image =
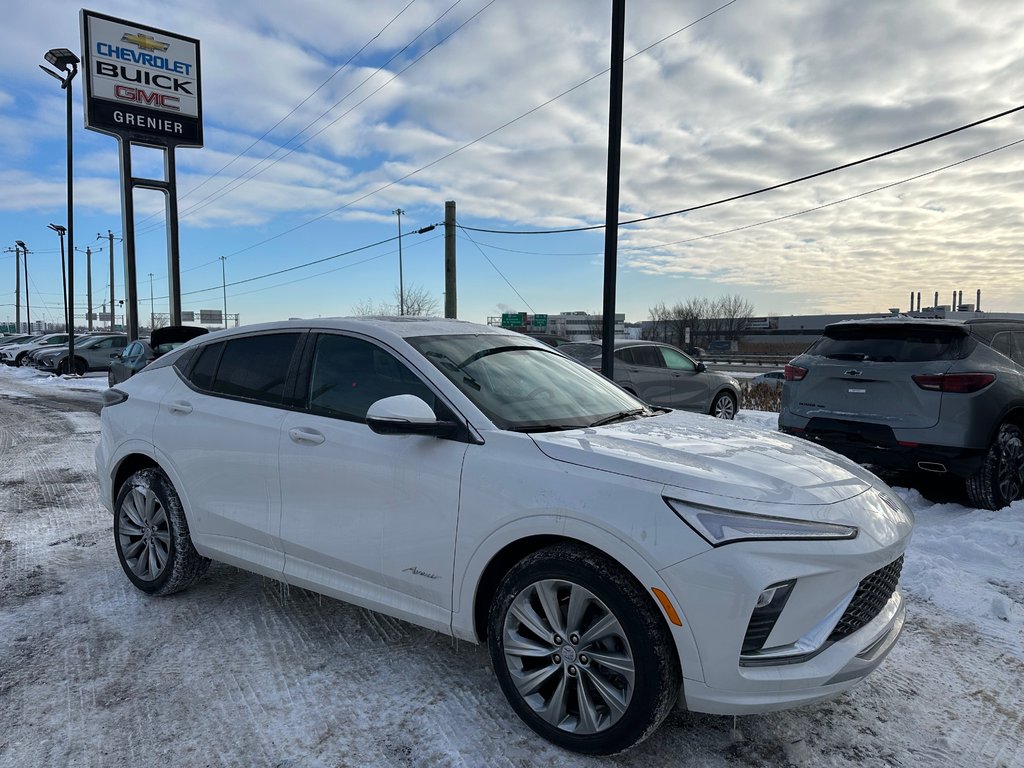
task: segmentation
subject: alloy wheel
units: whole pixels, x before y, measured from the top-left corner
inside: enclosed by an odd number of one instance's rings
[[[119,510],[118,523],[118,534],[125,561],[137,577],[146,581],[153,581],[161,575],[169,557],[171,536],[169,522],[163,506],[151,488],[136,486],[125,497]]]
[[[1020,435],[1011,432],[1000,435],[1000,460],[998,470],[998,484],[1001,497],[1008,503],[1020,498],[1024,489],[1024,448]]]
[[[580,585],[561,579],[546,579],[529,585],[514,598],[505,618],[502,644],[506,666],[521,698],[541,719],[560,730],[579,735],[594,734],[608,729],[621,719],[629,706],[634,690],[636,672],[634,658],[621,623],[604,602]]]

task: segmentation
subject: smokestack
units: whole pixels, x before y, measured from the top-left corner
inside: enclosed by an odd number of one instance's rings
[[[951,310],[956,312],[957,302],[957,295],[955,289],[952,294],[951,305]]]
[[[910,304],[909,311],[912,312],[914,311],[914,293],[912,290],[910,293]]]
[[[917,311],[920,312],[921,310],[921,294],[919,290],[917,293]]]
[[[982,290],[978,289],[976,295],[976,303],[975,308],[977,312],[981,312],[981,306],[980,301],[981,295],[981,291]]]
[[[935,291],[934,296],[933,307],[938,307],[939,303],[939,295],[938,291]]]
[[[963,303],[962,298],[963,293],[962,290],[958,292],[957,309]]]

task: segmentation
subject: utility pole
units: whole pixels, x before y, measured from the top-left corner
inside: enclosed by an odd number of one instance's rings
[[[115,325],[116,321],[115,309],[116,305],[115,300],[114,277],[114,237],[112,231],[108,229],[109,253],[109,281],[111,324],[110,329],[113,333],[116,329]],[[97,239],[101,239],[101,234],[97,233]],[[120,241],[124,238],[116,238]]]
[[[155,321],[154,301],[153,284],[153,273],[148,273],[150,284],[151,313],[151,319],[150,332],[154,331]]]
[[[84,251],[80,248],[75,248],[80,252],[84,252],[87,257],[87,315],[88,329],[91,333],[93,329],[93,315],[92,292],[91,267],[91,246],[87,246]],[[102,248],[99,248],[96,253],[102,252]]]
[[[19,240],[15,242],[21,248],[24,261],[25,289],[26,326],[26,333],[32,334],[31,327],[30,307],[29,292],[29,278],[27,266],[27,256],[29,252],[25,243]]]
[[[456,267],[456,201],[446,201],[444,225],[445,241],[445,318],[457,319],[457,290]]]
[[[15,305],[16,309],[15,324],[15,333],[21,334],[20,319],[20,277],[21,273],[20,262],[20,247],[16,244],[13,252],[15,253],[16,281],[16,286]],[[7,248],[4,252],[12,252],[12,248]]]
[[[621,145],[625,0],[612,0],[612,11],[608,147],[604,275],[602,363],[602,373],[613,382],[616,295],[617,241]]]
[[[400,315],[404,316],[405,312],[404,295],[403,263],[402,260],[402,243],[401,216],[406,212],[399,208],[392,211],[398,218],[398,250],[399,258],[400,280],[399,284],[400,292]]]
[[[228,329],[227,303],[226,292],[226,256],[223,255],[219,257],[222,265],[222,280],[224,328]]]

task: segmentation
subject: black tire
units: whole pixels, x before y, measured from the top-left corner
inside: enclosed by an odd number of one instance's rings
[[[21,352],[16,356],[14,364],[16,366],[24,366],[28,364],[26,360],[28,352]]]
[[[713,400],[709,413],[716,418],[731,420],[735,418],[738,408],[737,398],[730,392],[723,390],[717,394]]]
[[[1024,434],[1019,426],[1011,424],[1002,424],[995,439],[987,452],[982,465],[976,474],[966,479],[966,490],[971,503],[976,507],[992,510],[1001,509],[1024,496]]]
[[[572,544],[557,544],[525,557],[506,574],[495,593],[488,616],[488,639],[492,664],[501,687],[512,708],[530,728],[559,747],[584,754],[603,755],[618,753],[641,742],[654,731],[675,705],[682,684],[681,670],[669,630],[650,597],[623,568],[598,553]],[[534,632],[521,618],[523,606],[538,607],[541,593],[554,596],[561,627],[555,627],[542,611],[533,613],[540,621]],[[569,594],[585,600],[575,622],[568,612]],[[586,633],[610,615],[615,625],[588,639]],[[521,693],[516,681],[529,689],[528,680],[542,680],[532,692]],[[632,663],[632,683],[623,671]],[[558,631],[571,632],[570,637],[560,637]],[[606,666],[598,657],[617,665]]]
[[[123,484],[116,499],[114,518],[114,539],[119,560],[130,581],[140,590],[151,595],[166,595],[186,589],[203,575],[210,565],[210,560],[198,554],[191,541],[188,527],[179,497],[164,472],[157,468],[147,468],[134,473]]]
[[[80,358],[76,358],[74,364],[74,371],[76,375],[80,376],[84,376],[88,371],[88,364],[84,359]]]

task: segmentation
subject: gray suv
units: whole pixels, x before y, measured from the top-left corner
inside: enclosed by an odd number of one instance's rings
[[[961,321],[899,317],[836,323],[827,327],[822,337],[786,367],[779,424],[782,431],[812,440],[859,462],[891,470],[948,473],[964,478],[970,502],[981,508],[999,509],[1024,495],[1024,321],[985,319]]]
[[[740,387],[735,378],[723,373],[710,371],[703,362],[696,361],[672,345],[652,341],[616,339],[614,343],[614,381],[635,396],[650,404],[705,413],[724,419],[734,419],[740,405]],[[577,342],[558,346],[559,351],[600,372],[602,352],[601,342]]]

